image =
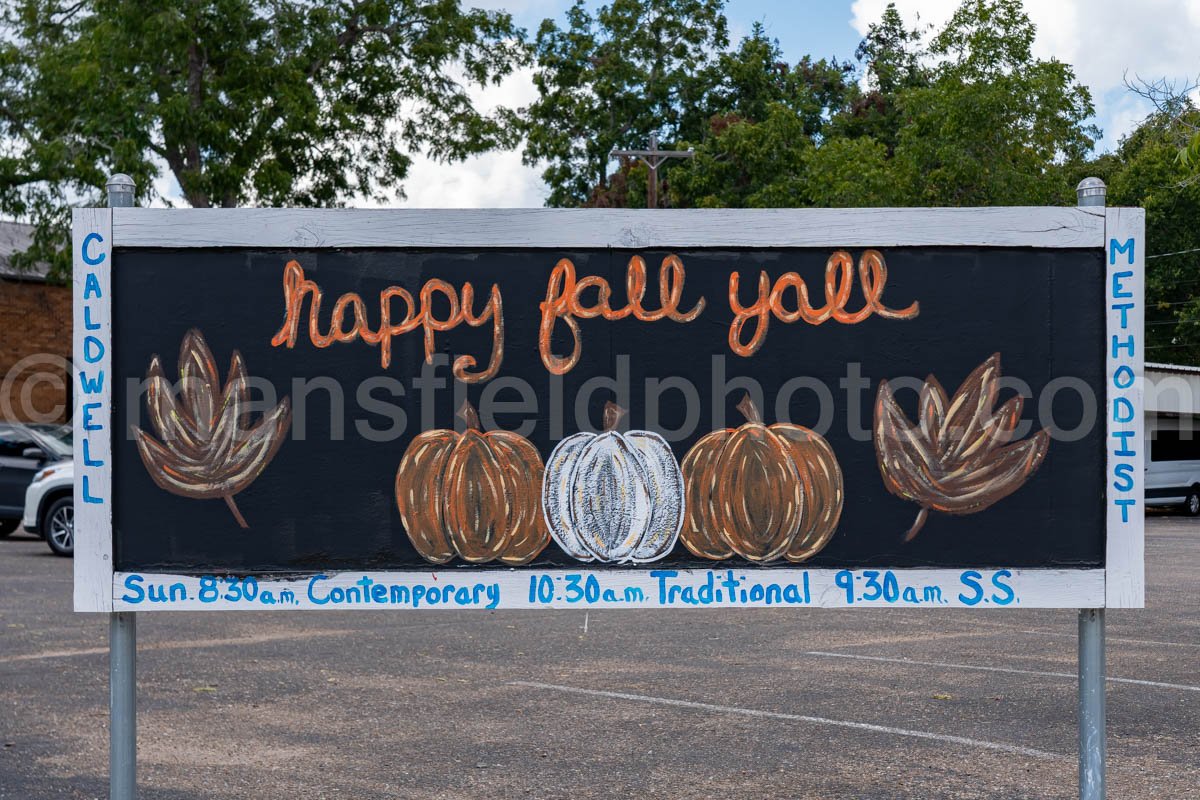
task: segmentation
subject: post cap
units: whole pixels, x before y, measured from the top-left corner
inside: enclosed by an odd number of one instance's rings
[[[111,207],[129,207],[134,205],[135,183],[131,177],[122,173],[111,175],[106,184],[108,204]]]
[[[1076,188],[1078,206],[1106,206],[1106,184],[1099,177],[1088,177],[1079,182]]]

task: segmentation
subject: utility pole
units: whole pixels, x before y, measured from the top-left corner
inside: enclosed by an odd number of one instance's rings
[[[646,164],[649,170],[647,193],[647,208],[658,208],[658,182],[657,173],[658,167],[671,158],[692,158],[694,154],[693,150],[689,149],[685,151],[665,150],[658,149],[657,135],[651,134],[649,142],[649,148],[645,150],[613,150],[610,154],[610,158],[635,158]]]

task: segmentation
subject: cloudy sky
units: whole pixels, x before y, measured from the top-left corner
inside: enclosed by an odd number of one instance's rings
[[[1122,0],[1025,0],[1026,9],[1037,27],[1036,55],[1045,58],[1053,56],[1074,66],[1079,79],[1092,90],[1097,112],[1096,124],[1104,131],[1098,150],[1110,150],[1147,112],[1147,104],[1124,88],[1123,76],[1193,78],[1200,73],[1200,0],[1140,0],[1136,5]],[[734,39],[746,34],[755,21],[763,21],[771,35],[778,39],[790,61],[806,53],[850,59],[866,28],[880,17],[889,0],[730,0],[726,8]],[[536,169],[522,166],[518,152],[491,154],[448,166],[421,160],[416,165],[406,188],[408,198],[397,204],[412,207],[459,207],[542,206],[545,191]],[[533,32],[544,17],[561,18],[569,3],[562,0],[476,0],[475,4],[507,8],[527,30]],[[897,6],[909,23],[919,20],[938,26],[950,17],[957,0],[897,0]],[[535,94],[527,72],[486,93],[484,103],[527,104]]]

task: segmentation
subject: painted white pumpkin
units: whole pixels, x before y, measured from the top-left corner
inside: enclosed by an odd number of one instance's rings
[[[609,402],[604,411],[605,431],[599,434],[581,432],[561,440],[547,460],[543,485],[543,508],[550,534],[562,549],[577,560],[619,563],[648,563],[662,558],[674,548],[684,517],[684,491],[681,470],[666,440],[651,431],[631,431],[623,434],[614,430],[623,410]]]

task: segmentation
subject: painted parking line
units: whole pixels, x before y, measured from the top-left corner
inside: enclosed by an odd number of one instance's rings
[[[1074,760],[1074,757],[1010,744],[860,722],[786,713],[629,693],[599,690],[527,681],[513,681],[508,685],[611,699],[758,718],[774,719],[825,726],[839,727],[903,737],[907,737],[997,751],[1048,760]]]
[[[866,637],[851,642],[845,641],[845,637],[841,637],[836,646],[849,648],[876,647],[903,644],[937,642],[952,639],[975,638],[982,638],[995,635],[992,630],[974,630],[947,632],[931,632],[927,630],[910,634],[892,634],[875,636],[864,632],[856,632],[856,636]]]
[[[1073,617],[1069,625],[1065,625],[1063,630],[1037,630],[1028,628],[1028,625],[1019,625],[1006,623],[993,620],[971,620],[973,626],[1011,631],[1021,634],[1076,639],[1078,635]],[[1115,626],[1110,621],[1106,630],[1106,642],[1114,642],[1194,648],[1200,648],[1200,642],[1175,642],[1163,640],[1148,640],[1124,635],[1118,632]],[[1200,626],[1192,625],[1182,621],[1173,621],[1177,624],[1193,627],[1200,633]],[[1123,625],[1129,626],[1130,622]]]
[[[1158,646],[1193,648],[1200,649],[1200,643],[1176,642],[1157,640],[1150,640],[1110,636],[1106,635],[1105,640],[1109,643],[1125,643]],[[1077,634],[1062,633],[1030,630],[1022,630],[1022,634],[1075,639]]]
[[[1079,634],[1072,628],[1071,632],[1063,631],[1053,631],[1033,630],[1025,626],[1014,625],[992,620],[972,620],[972,626],[979,628],[985,628],[1005,630],[1026,635],[1060,638],[1077,639]],[[1105,637],[1106,643],[1120,643],[1200,649],[1200,642],[1177,642],[1161,640],[1149,640],[1124,636],[1119,634],[1113,635],[1113,628],[1110,624]]]
[[[1072,627],[1072,632],[1045,631],[1033,630],[1023,626],[988,620],[972,619],[970,630],[943,632],[931,632],[924,628],[912,633],[870,638],[852,642],[841,642],[839,646],[852,648],[859,647],[869,647],[884,644],[902,644],[912,642],[923,642],[955,638],[987,637],[998,630],[1009,631],[1017,634],[1070,639],[1078,639],[1078,634]],[[1104,640],[1108,643],[1131,644],[1196,649],[1200,649],[1200,642],[1177,642],[1161,640],[1150,640],[1111,634],[1111,626]]]
[[[1055,672],[1001,667],[948,663],[899,658],[819,651],[805,651],[805,655],[813,656],[899,664],[917,666],[929,666],[942,668],[999,673],[1066,678],[1077,680],[1078,676],[1074,673]],[[1160,682],[1126,678],[1106,677],[1106,681],[1114,683],[1129,684],[1188,691],[1200,692],[1200,686]]]

